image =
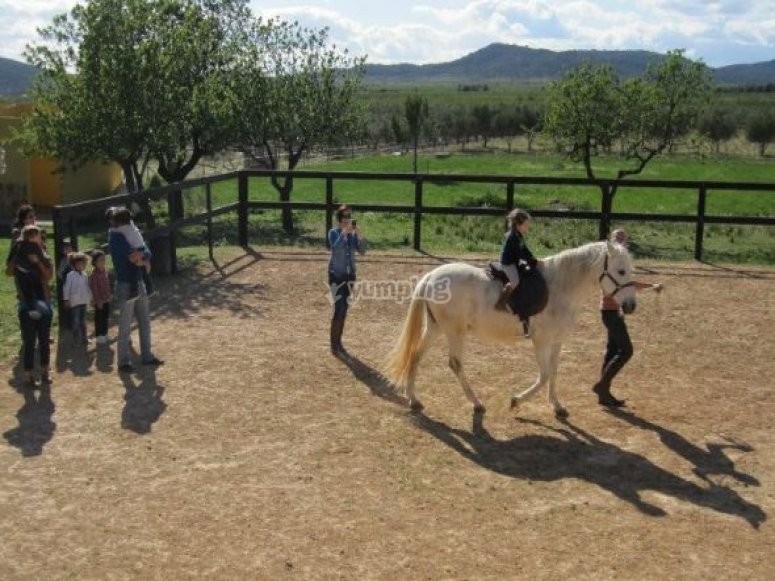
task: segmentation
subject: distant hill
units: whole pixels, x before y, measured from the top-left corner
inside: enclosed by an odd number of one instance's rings
[[[366,83],[428,83],[439,82],[474,83],[502,81],[544,82],[559,79],[566,70],[574,68],[586,61],[613,66],[620,77],[627,78],[642,74],[650,62],[658,63],[666,57],[660,53],[639,50],[633,51],[614,51],[580,50],[557,52],[544,49],[534,49],[522,46],[494,43],[452,62],[422,65],[406,64],[387,65],[367,64]],[[716,80],[721,83],[762,85],[775,82],[775,61],[748,65],[734,65],[713,69]]]
[[[752,64],[731,65],[714,69],[715,80],[720,83],[736,85],[766,85],[775,83],[775,60]]]
[[[420,65],[410,64],[383,65],[379,64],[366,64],[366,83],[400,83],[405,84],[442,82],[467,83],[477,83],[503,81],[510,82],[544,82],[559,79],[566,70],[574,68],[586,61],[612,65],[620,77],[627,78],[642,74],[649,62],[661,62],[666,57],[659,53],[640,50],[628,51],[573,50],[560,52],[499,43],[494,43],[451,62]],[[760,85],[775,84],[775,60],[760,63],[733,65],[712,69],[717,82],[732,85]],[[10,96],[26,94],[37,71],[31,65],[0,57],[0,95]]]
[[[664,55],[645,51],[574,51],[556,52],[544,49],[533,49],[526,47],[495,43],[456,60],[446,63],[419,65],[406,64],[388,65],[367,65],[367,82],[379,83],[402,82],[465,82],[520,81],[550,81],[561,77],[564,72],[586,61],[611,64],[621,77],[629,77],[641,74],[649,62],[664,59]]]
[[[37,70],[33,66],[9,59],[0,57],[0,95],[19,95],[27,93],[36,74]]]

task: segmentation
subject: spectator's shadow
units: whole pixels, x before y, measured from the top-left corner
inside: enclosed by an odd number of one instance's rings
[[[660,439],[664,445],[693,465],[695,474],[704,480],[710,481],[708,475],[727,475],[746,485],[759,486],[759,481],[754,477],[736,470],[734,463],[724,452],[726,448],[750,453],[753,449],[750,445],[730,440],[722,444],[712,443],[707,445],[707,449],[698,446],[690,442],[685,437],[670,429],[660,426],[640,417],[629,411],[608,408],[608,413],[640,429],[654,432]]]
[[[758,505],[748,502],[732,489],[708,481],[708,487],[702,487],[656,465],[644,457],[598,439],[564,419],[562,429],[527,420],[518,420],[539,427],[554,434],[530,434],[506,440],[497,440],[484,428],[482,414],[474,414],[472,432],[453,428],[421,413],[413,413],[412,417],[416,426],[434,437],[467,459],[488,470],[514,478],[533,481],[551,481],[568,478],[583,480],[598,486],[631,504],[646,515],[657,517],[668,514],[660,507],[641,498],[643,492],[652,491],[722,513],[740,517],[757,529],[768,516]]]
[[[54,361],[55,368],[58,373],[62,373],[69,370],[76,376],[84,377],[89,376],[93,373],[91,369],[95,359],[95,352],[91,345],[85,345],[75,344],[72,337],[72,332],[68,329],[64,329],[60,327],[56,343],[57,346]]]
[[[155,370],[151,367],[141,367],[134,373],[121,373],[120,377],[126,391],[125,396],[125,405],[122,411],[121,422],[122,428],[130,430],[140,434],[146,434],[151,432],[152,426],[161,416],[166,409],[167,405],[162,399],[165,388],[157,383]]]
[[[22,456],[29,457],[41,455],[45,444],[51,440],[56,429],[56,424],[51,420],[55,410],[55,405],[51,397],[50,386],[42,386],[37,399],[33,390],[28,388],[20,390],[24,397],[24,405],[15,413],[19,423],[18,427],[6,431],[3,435],[9,444],[20,449]]]
[[[95,350],[96,354],[95,361],[96,368],[99,372],[106,373],[114,373],[114,366],[115,352],[109,343],[103,345],[98,345]]]

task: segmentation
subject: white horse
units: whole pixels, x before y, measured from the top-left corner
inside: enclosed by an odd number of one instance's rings
[[[441,332],[446,336],[449,350],[449,365],[459,380],[466,396],[477,412],[484,412],[484,407],[472,390],[464,372],[462,356],[465,336],[469,333],[481,339],[499,342],[513,342],[523,338],[522,325],[514,314],[494,308],[502,290],[502,283],[489,277],[485,270],[463,263],[451,263],[435,268],[421,279],[414,290],[408,313],[400,336],[388,359],[384,374],[395,386],[404,387],[412,409],[423,409],[415,394],[415,378],[419,362],[434,337]],[[531,318],[531,336],[540,373],[533,385],[511,399],[512,408],[527,399],[548,382],[550,400],[558,417],[564,417],[569,414],[557,397],[555,383],[562,340],[573,325],[576,311],[580,302],[599,286],[605,294],[612,294],[626,314],[632,312],[636,305],[632,261],[626,248],[618,244],[604,241],[590,243],[546,258],[539,267],[547,283],[549,294],[548,304],[544,310]]]

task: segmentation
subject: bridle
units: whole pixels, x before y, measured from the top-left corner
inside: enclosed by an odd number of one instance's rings
[[[615,285],[615,289],[609,296],[613,297],[620,291],[628,287],[636,285],[634,281],[632,281],[622,284],[608,271],[608,263],[609,255],[606,251],[604,263],[603,270],[599,278],[599,283],[604,293],[605,291],[602,286],[604,278],[608,278]]]

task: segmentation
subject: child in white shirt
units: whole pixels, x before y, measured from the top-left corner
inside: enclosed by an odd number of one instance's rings
[[[73,338],[76,343],[88,344],[86,328],[86,313],[87,307],[92,301],[92,295],[87,274],[85,270],[88,258],[84,253],[71,253],[70,260],[73,270],[67,274],[63,290],[64,307],[69,310],[71,315]]]

